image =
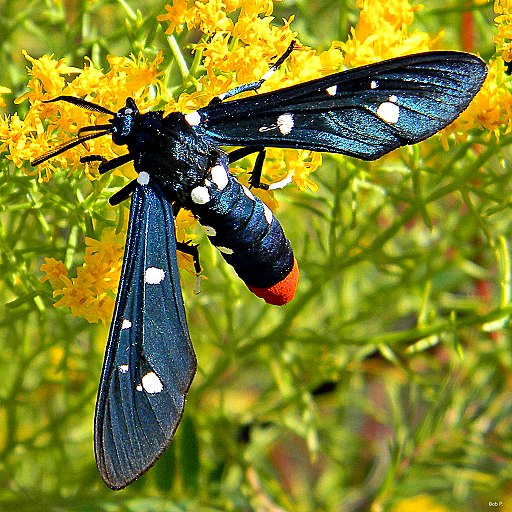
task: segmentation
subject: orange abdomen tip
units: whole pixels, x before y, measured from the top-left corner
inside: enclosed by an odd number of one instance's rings
[[[279,282],[267,288],[261,288],[248,286],[249,290],[259,297],[264,299],[267,303],[280,306],[288,303],[294,298],[296,291],[299,278],[299,268],[296,260],[294,257],[294,264],[289,274]]]

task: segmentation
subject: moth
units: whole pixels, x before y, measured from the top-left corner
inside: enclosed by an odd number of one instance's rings
[[[81,128],[76,138],[33,160],[34,166],[92,138],[110,135],[114,143],[127,146],[127,153],[108,161],[100,155],[83,156],[82,162],[98,161],[101,174],[132,161],[139,177],[113,196],[110,203],[117,204],[131,195],[130,216],[121,278],[102,371],[95,416],[95,451],[98,468],[105,483],[114,490],[126,487],[153,465],[170,443],[183,414],[185,398],[196,371],[196,359],[189,335],[179,280],[176,249],[193,253],[197,271],[201,270],[193,247],[176,241],[174,219],[179,208],[189,209],[206,229],[207,236],[252,292],[271,304],[284,305],[294,297],[299,277],[298,265],[289,242],[271,210],[229,172],[229,164],[253,152],[258,154],[250,185],[263,187],[261,176],[266,147],[292,148],[344,154],[371,161],[398,147],[422,141],[447,126],[465,110],[482,85],[488,71],[484,62],[473,54],[449,51],[436,51],[401,57],[341,72],[287,88],[228,101],[243,92],[257,91],[293,50],[294,42],[259,81],[241,85],[215,98],[210,104],[191,113],[140,112],[132,98],[117,112],[79,98],[63,95],[48,101],[66,101],[82,108],[112,116],[107,124]],[[223,146],[240,147],[228,154]]]

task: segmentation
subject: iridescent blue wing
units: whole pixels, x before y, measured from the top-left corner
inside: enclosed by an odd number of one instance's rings
[[[242,146],[300,148],[335,153],[341,153],[369,160],[375,159],[397,147],[418,142],[432,135],[454,121],[467,106],[481,87],[487,73],[486,64],[476,56],[462,52],[440,51],[401,57],[331,75],[295,86],[224,103],[214,103],[199,110],[200,124],[207,134],[220,144]]]
[[[115,310],[107,347],[96,408],[95,427],[95,450],[98,467],[106,484],[114,489],[121,489],[132,482],[153,465],[169,444],[182,417],[186,395],[195,373],[196,359],[188,332],[180,285],[176,256],[176,244],[172,208],[154,182],[147,185],[137,184],[133,192],[125,253]]]

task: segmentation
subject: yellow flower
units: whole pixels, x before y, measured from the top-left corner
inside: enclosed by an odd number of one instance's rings
[[[449,510],[447,507],[439,503],[436,503],[432,497],[425,495],[419,495],[407,499],[403,499],[393,506],[391,510],[393,512],[414,512],[418,511],[439,512],[448,512]]]
[[[494,4],[494,10],[497,15],[494,20],[498,33],[494,38],[497,53],[502,54],[491,60],[488,65],[488,75],[481,89],[469,106],[456,121],[446,128],[441,134],[441,139],[444,146],[448,146],[448,137],[452,136],[458,141],[467,139],[470,130],[475,129],[485,130],[487,140],[492,134],[498,139],[501,134],[506,134],[512,132],[512,94],[509,87],[509,78],[506,74],[505,61],[512,61],[512,17],[511,13],[512,3],[508,0],[496,0]]]
[[[310,179],[310,174],[320,166],[322,162],[322,153],[306,150],[305,150],[291,152],[287,159],[289,168],[291,168],[293,172],[293,181],[299,190],[304,191],[308,189],[313,192],[318,191],[318,185]]]
[[[169,22],[169,26],[166,31],[166,34],[171,34],[175,32],[179,33],[183,30],[182,25],[186,24],[189,30],[194,27],[195,9],[194,7],[188,8],[193,2],[185,0],[175,0],[172,6],[168,5],[165,6],[167,13],[157,16],[157,20],[162,22],[167,21]]]
[[[395,0],[391,2],[383,2],[379,0],[357,0],[357,6],[361,8],[360,18],[355,28],[351,28],[351,35],[346,43],[340,43],[339,47],[345,52],[345,65],[352,67],[359,66],[403,55],[431,50],[438,38],[432,39],[426,32],[414,31],[411,35],[407,32],[414,19],[414,14],[421,6],[411,6],[408,0]]]
[[[38,59],[31,58],[24,49],[22,52],[26,59],[32,63],[32,67],[28,73],[33,77],[29,82],[28,86],[32,91],[24,94],[16,100],[16,103],[20,103],[28,98],[40,98],[43,90],[51,97],[59,95],[66,84],[66,80],[61,75],[68,75],[77,74],[81,72],[80,68],[71,67],[65,64],[64,59],[55,60],[52,55],[44,55]]]
[[[197,9],[196,14],[200,30],[205,34],[211,35],[218,31],[231,31],[233,27],[233,23],[231,19],[227,17],[226,10],[226,6],[222,0],[198,0],[195,4]]]
[[[68,277],[67,269],[63,263],[59,261],[54,258],[45,258],[45,264],[41,265],[40,270],[46,274],[39,280],[42,282],[49,281],[52,287],[55,288],[62,285],[63,283],[68,285],[71,283]]]
[[[40,281],[49,281],[54,289],[54,297],[62,296],[55,304],[55,308],[62,306],[70,308],[73,315],[82,317],[90,322],[107,321],[111,316],[114,303],[114,297],[118,284],[122,264],[123,246],[122,240],[124,236],[116,234],[114,230],[105,230],[101,240],[95,240],[86,236],[85,242],[87,246],[83,266],[77,269],[77,276],[70,280],[66,269],[63,263],[52,258],[46,258],[40,270],[46,273]]]
[[[496,46],[496,50],[501,53],[501,57],[506,62],[512,61],[512,3],[508,0],[495,0],[494,5],[494,11],[497,15],[494,20],[498,32],[494,37],[494,42]]]

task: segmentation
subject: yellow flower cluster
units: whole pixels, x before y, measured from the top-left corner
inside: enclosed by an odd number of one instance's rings
[[[142,111],[162,102],[164,93],[158,68],[162,61],[161,54],[149,62],[141,56],[127,58],[109,57],[110,69],[104,74],[87,60],[83,69],[68,66],[62,61],[46,55],[37,60],[25,55],[32,65],[29,89],[18,101],[29,100],[32,107],[23,121],[16,116],[0,119],[0,148],[19,167],[71,137],[79,127],[101,122],[97,113],[84,111],[68,104],[44,104],[40,101],[64,94],[82,97],[100,104],[114,111],[120,108],[127,96],[134,96]],[[270,0],[175,0],[157,20],[168,25],[167,33],[172,36],[185,30],[200,30],[204,35],[193,48],[202,60],[204,72],[199,78],[192,76],[186,82],[190,88],[168,103],[165,111],[192,111],[207,104],[213,97],[237,85],[260,79],[277,55],[282,54],[296,35],[291,28],[293,16],[278,25],[272,15],[274,3]],[[412,7],[408,0],[391,0],[385,4],[379,0],[357,0],[361,16],[346,42],[334,42],[328,50],[320,52],[299,44],[282,68],[265,83],[262,90],[276,89],[336,72],[345,67],[351,67],[402,55],[429,50],[437,45],[441,36],[411,30],[415,12],[421,7]],[[64,305],[90,321],[105,320],[110,316],[121,263],[121,246],[117,236],[105,231],[99,243],[88,238],[84,266],[77,271],[77,277],[70,279],[62,263],[48,258],[42,269],[60,299],[56,305]],[[502,82],[503,65],[497,60],[492,65],[488,80],[466,114],[444,133],[444,142],[454,132],[459,139],[467,136],[467,130],[476,127],[490,127],[496,134],[507,129],[511,119],[509,90]],[[299,189],[317,190],[310,176],[321,163],[321,155],[313,152],[269,149],[264,171],[266,181],[292,180]],[[84,149],[77,147],[43,164],[39,170],[39,180],[47,181],[57,167],[72,171],[85,167],[78,161]],[[505,29],[509,19],[507,2],[495,1],[500,38],[498,46],[508,44],[508,33]],[[90,152],[111,158],[117,154],[108,136],[90,141]],[[183,212],[177,220],[178,240],[189,239],[183,232],[194,221]],[[272,206],[274,199],[270,193],[262,192],[263,199]],[[150,88],[157,93],[148,96]]]
[[[236,0],[187,0],[177,0],[172,4],[165,7],[167,13],[156,17],[160,21],[166,21],[170,23],[167,33],[181,33],[185,24],[188,30],[197,28],[206,35],[213,36],[223,32],[229,32],[239,35],[241,27],[246,26],[244,22],[259,22],[268,26],[269,18],[273,11],[273,0],[252,0],[248,1]],[[238,21],[236,25],[228,15],[241,8]],[[251,34],[256,37],[260,31],[256,30]],[[259,14],[264,14],[265,18],[260,18]]]
[[[160,87],[158,67],[163,59],[161,53],[150,63],[141,56],[127,58],[109,57],[110,70],[105,74],[96,68],[87,59],[83,69],[68,66],[62,61],[47,55],[35,60],[24,51],[25,58],[32,64],[28,86],[29,91],[16,100],[16,104],[28,100],[32,106],[23,121],[16,115],[0,118],[0,151],[5,152],[17,167],[22,167],[28,175],[38,173],[40,181],[49,181],[55,169],[83,170],[83,166],[79,159],[83,152],[83,148],[77,147],[42,164],[35,171],[26,167],[28,161],[45,153],[59,143],[67,141],[74,135],[79,127],[95,124],[99,114],[88,112],[65,102],[44,104],[41,100],[52,99],[59,95],[69,95],[88,99],[113,110],[118,110],[128,95],[145,100],[150,86]],[[115,156],[110,138],[104,137],[89,142],[91,152],[108,156]],[[149,101],[142,106],[152,106]],[[68,81],[65,77],[75,77]]]
[[[40,281],[48,281],[54,290],[53,297],[61,297],[53,306],[58,307],[68,307],[74,316],[81,317],[92,323],[100,321],[106,322],[112,315],[116,293],[121,272],[125,233],[116,234],[114,230],[104,230],[99,241],[89,237],[85,238],[86,249],[84,259],[84,264],[78,268],[76,277],[70,278],[64,263],[53,258],[45,258],[45,262],[40,269],[44,274]],[[176,219],[177,238],[181,240],[194,238],[185,233],[196,221],[189,212],[182,210]],[[178,253],[179,266],[194,274],[194,264],[192,256],[186,254]]]
[[[111,316],[122,263],[123,241],[123,236],[118,235],[112,230],[102,232],[102,240],[98,241],[87,237],[85,241],[86,245],[85,262],[83,266],[77,270],[77,277],[70,279],[63,263],[53,258],[46,258],[41,270],[46,274],[40,281],[49,281],[54,289],[54,297],[62,296],[53,306],[57,307],[64,306],[70,308],[73,315],[82,317],[91,322],[104,321]]]
[[[494,42],[496,46],[496,51],[500,53],[503,60],[506,62],[512,61],[512,1],[508,0],[495,0],[494,5],[494,11],[497,15],[494,20],[497,29],[497,33],[494,37]]]
[[[409,0],[397,0],[390,2],[384,2],[376,0],[357,0],[357,6],[362,9],[356,27],[352,28],[350,36],[346,43],[340,43],[339,47],[343,50],[345,57],[344,63],[348,67],[355,67],[404,55],[427,51],[433,48],[440,37],[431,38],[426,32],[414,31],[409,35],[409,28],[414,20],[414,13],[422,8],[422,5],[411,6]]]

